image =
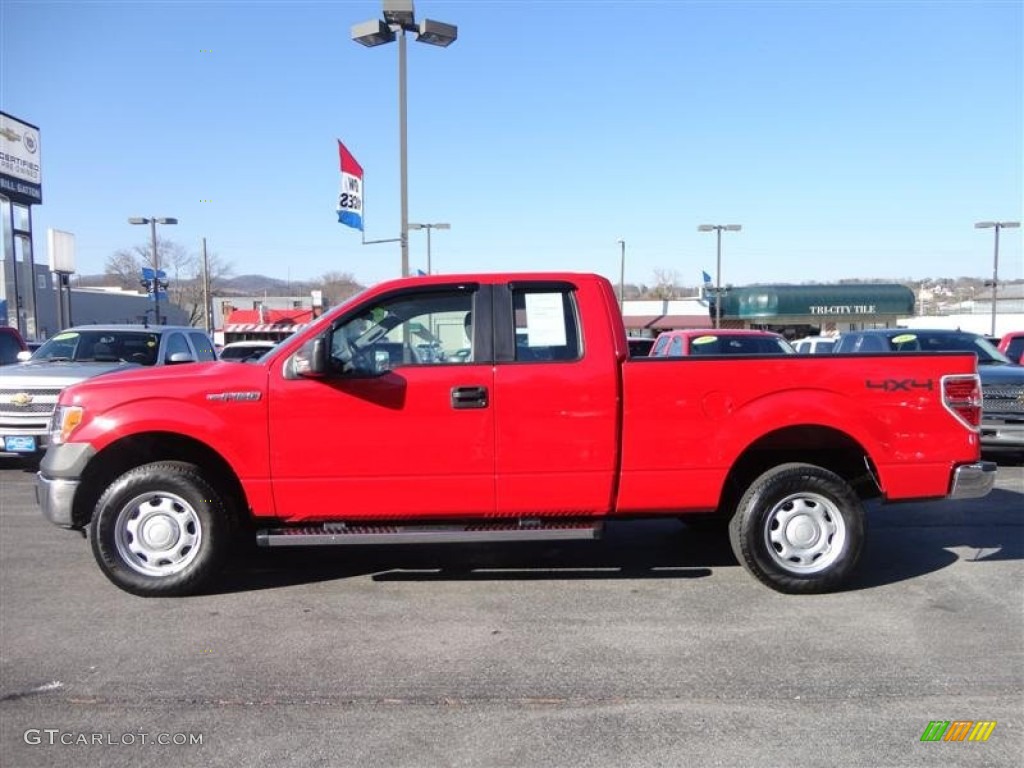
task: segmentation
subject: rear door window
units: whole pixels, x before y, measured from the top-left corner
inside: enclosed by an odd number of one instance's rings
[[[520,362],[542,362],[571,361],[579,359],[581,355],[578,318],[574,294],[570,288],[525,285],[512,286],[515,342],[515,361]]]

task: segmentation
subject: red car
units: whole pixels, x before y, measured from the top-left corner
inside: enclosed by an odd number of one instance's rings
[[[8,365],[18,362],[18,353],[28,350],[27,345],[20,333],[18,329],[10,326],[0,326],[0,365]]]
[[[780,335],[769,331],[738,329],[689,329],[662,332],[657,338],[648,356],[657,357],[680,357],[694,355],[732,355],[795,354],[794,348]]]
[[[998,345],[998,350],[1003,353],[1015,364],[1020,365],[1024,364],[1024,331],[1011,331],[1003,336]]]

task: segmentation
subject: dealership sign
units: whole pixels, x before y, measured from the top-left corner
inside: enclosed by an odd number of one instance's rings
[[[30,204],[42,203],[41,178],[40,140],[38,127],[21,121],[5,113],[0,112],[0,194],[16,202]]]

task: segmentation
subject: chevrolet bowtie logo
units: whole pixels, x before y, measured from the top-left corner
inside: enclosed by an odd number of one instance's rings
[[[21,407],[25,407],[33,402],[33,398],[30,394],[23,392],[14,395],[11,399],[12,404]]]

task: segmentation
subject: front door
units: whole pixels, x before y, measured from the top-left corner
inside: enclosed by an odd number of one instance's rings
[[[269,434],[272,477],[277,514],[291,521],[307,519],[393,519],[455,515],[488,516],[494,513],[494,460],[493,373],[489,337],[489,287],[461,284],[404,289],[377,298],[338,318],[325,339],[331,351],[331,374],[322,378],[288,378],[286,366],[271,373]]]

